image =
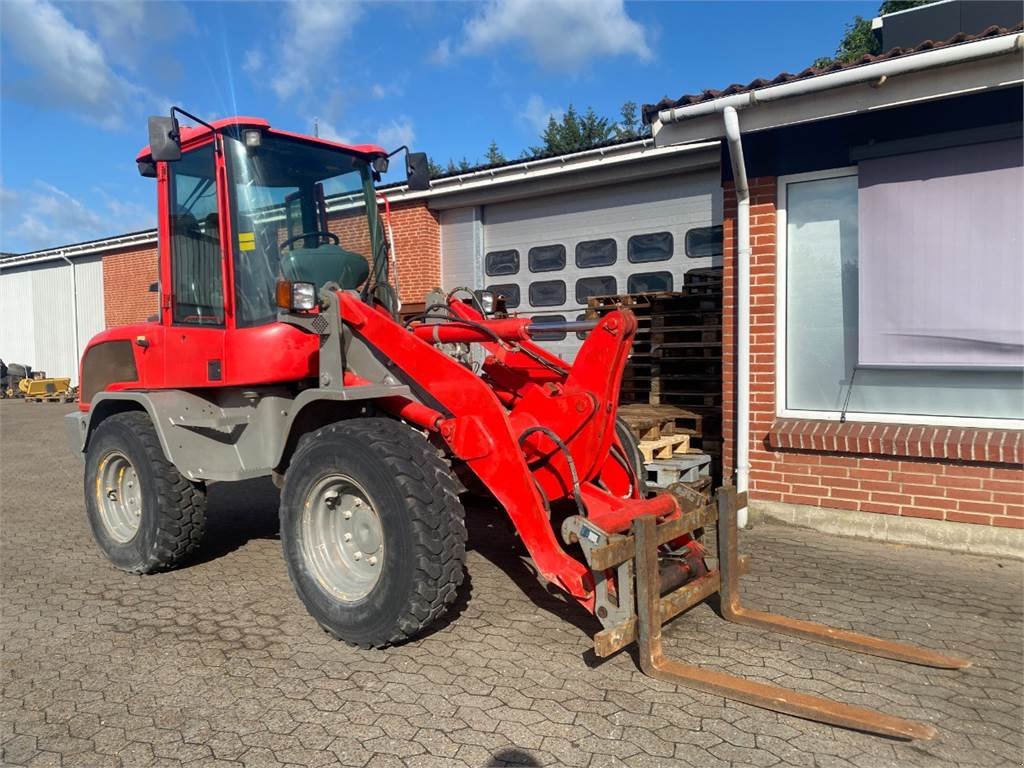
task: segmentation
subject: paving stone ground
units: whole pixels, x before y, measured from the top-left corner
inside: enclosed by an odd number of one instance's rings
[[[975,665],[964,671],[935,671],[835,650],[727,624],[703,604],[665,628],[670,653],[702,664],[936,724],[941,734],[931,742],[905,744],[789,718],[647,679],[625,652],[602,663],[587,651],[596,622],[537,583],[498,514],[478,510],[471,517],[467,584],[452,616],[428,636],[388,651],[359,651],[332,640],[308,617],[289,585],[277,538],[276,493],[268,482],[212,486],[208,537],[196,561],[172,573],[137,578],[111,568],[91,541],[82,505],[82,465],[67,454],[60,422],[67,406],[0,402],[0,646],[2,653],[0,736],[2,765],[63,766],[497,766],[766,766],[862,767],[1022,765],[1022,569],[1020,563],[852,540],[766,524],[742,535],[741,548],[754,556],[754,570],[743,582],[751,605],[969,655]]]

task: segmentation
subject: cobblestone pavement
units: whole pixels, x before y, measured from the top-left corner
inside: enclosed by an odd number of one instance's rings
[[[932,742],[904,744],[788,718],[647,679],[626,653],[600,663],[587,651],[594,621],[543,589],[530,573],[498,515],[476,513],[471,526],[468,587],[450,619],[428,636],[394,650],[363,652],[331,640],[308,618],[288,582],[276,533],[276,493],[267,482],[213,486],[206,546],[195,562],[175,572],[143,578],[110,567],[90,540],[81,499],[81,465],[66,453],[60,420],[64,405],[0,403],[0,497],[2,501],[2,704],[0,736],[3,765],[126,766],[229,765],[464,766],[518,765],[621,766],[989,766],[1022,764],[1022,568],[1016,563],[859,541],[768,525],[743,535],[740,546],[755,557],[753,572],[744,581],[751,604],[969,655],[975,664],[964,672],[936,671],[847,653],[724,623],[705,604],[667,627],[667,645],[674,655],[710,666],[936,724],[941,734]]]

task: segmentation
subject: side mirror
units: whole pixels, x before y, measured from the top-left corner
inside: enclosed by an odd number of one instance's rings
[[[406,160],[407,182],[409,190],[414,191],[422,191],[430,189],[430,171],[426,153],[419,153],[407,153]]]
[[[178,121],[173,117],[154,116],[149,118],[148,127],[150,149],[153,161],[157,162],[161,161],[172,162],[179,160],[181,155],[180,135]]]

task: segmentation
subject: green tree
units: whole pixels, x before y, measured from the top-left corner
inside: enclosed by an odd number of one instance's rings
[[[433,159],[428,156],[428,166],[430,177],[435,178],[444,174],[445,170],[440,164],[436,163]]]
[[[877,55],[882,52],[880,38],[873,32],[871,19],[866,19],[858,15],[846,25],[844,34],[833,57],[822,57],[816,60],[813,65],[818,68],[826,68],[836,62],[845,63],[853,62],[865,55]],[[884,0],[879,7],[878,16],[932,3],[937,0]]]
[[[614,129],[616,138],[621,139],[637,139],[644,135],[645,131],[643,126],[637,115],[637,103],[630,101],[626,101],[622,106],[620,111],[621,119]]]
[[[548,154],[564,154],[584,150],[609,140],[614,134],[614,127],[608,119],[597,115],[591,107],[581,116],[571,103],[559,121],[552,115],[540,137],[543,145],[531,147],[530,151],[533,155]]]
[[[492,165],[501,164],[507,162],[506,158],[500,150],[496,142],[492,139],[486,154],[486,163]]]
[[[452,174],[465,172],[472,168],[474,164],[469,162],[467,158],[463,157],[457,162],[452,159],[448,161],[447,167],[445,173]]]

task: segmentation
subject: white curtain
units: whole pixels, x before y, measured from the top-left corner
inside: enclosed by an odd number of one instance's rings
[[[861,161],[859,165],[859,365],[886,367],[1010,368],[1024,365],[1024,145],[1013,139]]]

